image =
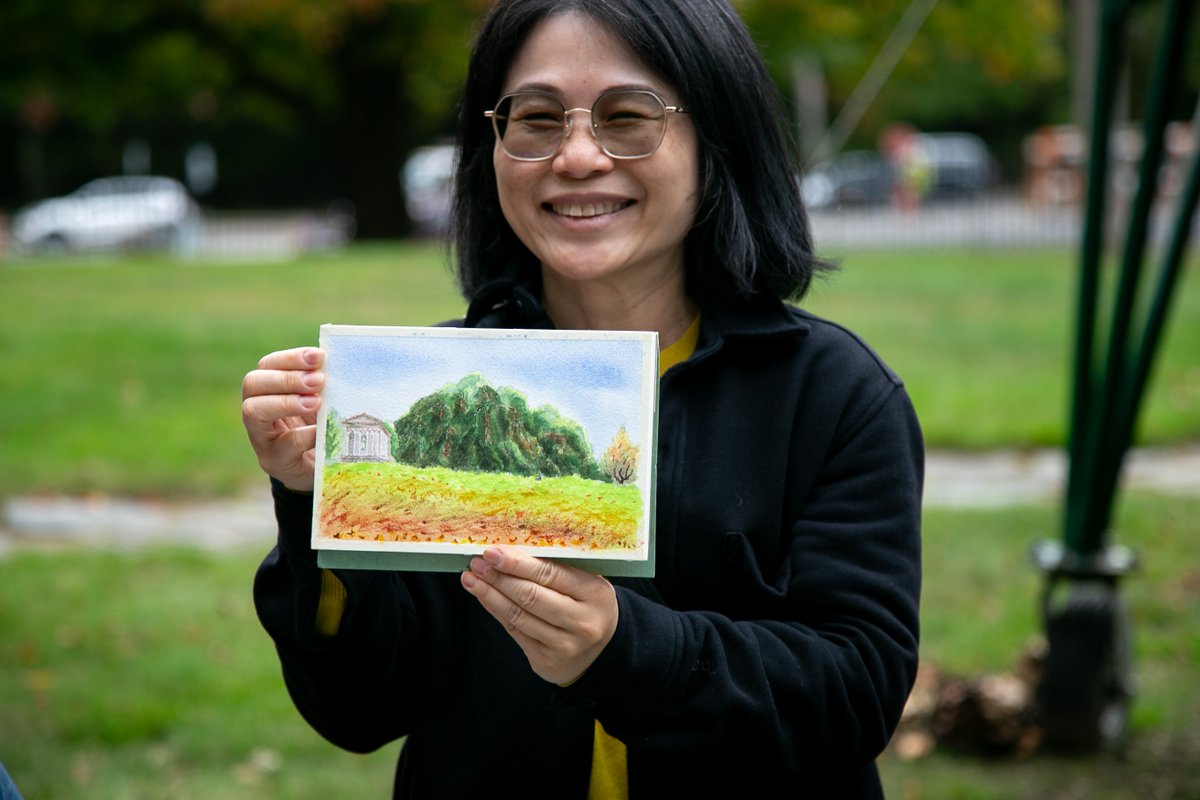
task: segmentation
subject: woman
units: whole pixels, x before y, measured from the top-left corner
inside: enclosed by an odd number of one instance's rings
[[[882,794],[874,762],[897,722],[916,670],[922,448],[919,428],[901,382],[852,333],[781,302],[802,296],[820,262],[815,256],[780,130],[775,92],[739,18],[724,0],[499,0],[484,23],[471,58],[462,114],[455,231],[461,287],[472,301],[465,325],[656,330],[661,340],[656,578],[610,581],[508,548],[490,548],[461,575],[319,570],[308,544],[315,430],[324,355],[313,347],[270,354],[243,381],[243,419],[261,464],[272,478],[280,536],[256,577],[255,594],[261,620],[276,642],[288,687],[299,710],[316,729],[341,747],[365,752],[407,735],[396,780],[396,797],[720,796],[772,787],[771,796],[878,797]]]

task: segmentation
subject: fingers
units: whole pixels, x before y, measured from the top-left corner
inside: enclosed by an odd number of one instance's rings
[[[287,350],[279,351],[264,356],[259,362],[258,369],[265,370],[309,370],[318,369],[324,364],[325,356],[324,352],[318,348],[312,347],[300,347]]]
[[[611,588],[604,578],[576,569],[550,559],[537,558],[519,549],[496,546],[487,548],[482,556],[472,560],[472,570],[509,595],[524,608],[532,609],[539,604],[550,605],[544,610],[568,615],[577,609],[577,603],[592,600],[596,594]]]
[[[291,488],[309,490],[312,485],[317,413],[321,403],[320,393],[324,387],[324,374],[319,370],[325,359],[324,352],[311,346],[271,353],[259,360],[257,368],[244,375],[242,386],[242,415],[245,428],[262,469]]]
[[[315,424],[317,411],[320,406],[321,400],[319,396],[288,393],[277,393],[258,396],[250,396],[243,400],[243,420],[253,436],[254,429],[269,430],[277,420],[290,424]]]
[[[486,581],[474,578],[472,572],[464,573],[463,586],[476,597],[487,612],[500,623],[531,657],[535,655],[541,656],[546,650],[555,649],[569,650],[571,644],[565,630],[549,623],[532,610],[523,606]]]
[[[588,668],[611,639],[616,628],[618,612],[615,590],[605,579],[550,560],[535,558],[516,549],[493,547],[486,550],[482,557],[473,559],[470,570],[460,577],[464,588],[476,598],[488,613],[500,622],[525,653],[535,673],[547,680],[562,683],[574,680]]]
[[[243,399],[256,396],[278,394],[315,394],[320,392],[324,385],[324,373],[316,369],[288,369],[264,368],[260,367],[247,373],[243,380],[242,393]]]
[[[487,609],[510,631],[519,631],[539,641],[548,642],[557,640],[564,626],[569,624],[575,615],[576,600],[553,589],[556,565],[551,562],[526,556],[522,559],[509,556],[496,549],[488,549],[482,558],[472,559],[470,576],[478,578],[476,595]]]
[[[324,387],[324,374],[318,368],[324,364],[324,353],[316,348],[306,347],[269,354],[260,360],[258,367],[245,375],[242,382],[243,418],[252,439],[275,427],[276,421],[283,420],[291,426],[315,423],[315,416],[320,404],[320,393]],[[299,423],[289,421],[292,417],[300,419]]]
[[[261,458],[263,446],[276,440],[280,434],[294,428],[317,425],[317,411],[320,407],[320,396],[313,392],[324,386],[324,376],[318,372],[306,373],[255,371],[247,374],[242,386],[241,419],[252,444]]]

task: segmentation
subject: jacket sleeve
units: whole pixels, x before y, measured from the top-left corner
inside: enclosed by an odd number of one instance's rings
[[[815,476],[790,525],[790,549],[778,576],[766,581],[771,595],[754,613],[740,614],[673,610],[638,592],[619,589],[620,616],[616,635],[589,672],[565,691],[567,700],[593,709],[608,731],[636,750],[657,761],[687,753],[699,761],[718,758],[738,764],[741,773],[814,778],[869,764],[888,744],[916,675],[920,578],[920,500],[923,472],[923,447],[918,423],[902,384],[897,381],[864,405],[857,419],[842,419],[823,452]]]
[[[259,567],[254,584],[254,600],[261,623],[275,642],[286,685],[295,705],[309,724],[332,743],[354,752],[367,753],[405,734],[411,716],[400,693],[386,688],[411,684],[405,679],[419,669],[420,650],[412,644],[420,638],[420,628],[411,597],[402,579],[392,572],[338,571],[337,575],[346,588],[346,602],[336,636],[324,636],[317,632],[316,618],[321,589],[321,572],[310,544],[313,496],[295,493],[271,481],[279,530],[278,542]]]

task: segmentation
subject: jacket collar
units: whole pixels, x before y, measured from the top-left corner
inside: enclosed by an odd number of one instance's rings
[[[799,311],[774,298],[756,298],[751,300],[739,299],[705,300],[701,302],[701,331],[695,354],[719,349],[724,339],[731,337],[782,337],[806,334],[811,328]],[[552,324],[533,294],[517,281],[505,278],[488,283],[473,298],[464,321],[465,327],[526,327],[551,328]]]
[[[689,360],[694,362],[703,359],[720,350],[727,338],[746,338],[763,340],[803,336],[809,332],[810,326],[800,311],[774,298],[762,298],[751,301],[741,300],[709,301],[701,304],[701,331],[693,356]]]
[[[807,333],[811,326],[793,309],[776,298],[761,298],[749,301],[732,300],[702,304],[702,316],[711,316],[724,336],[786,336]]]

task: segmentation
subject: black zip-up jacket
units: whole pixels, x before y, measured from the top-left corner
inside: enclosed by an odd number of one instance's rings
[[[261,621],[276,643],[288,689],[303,717],[333,744],[363,753],[406,735],[396,779],[396,798],[510,797],[585,798],[595,718],[627,745],[630,797],[882,797],[875,761],[895,729],[917,666],[923,448],[919,426],[901,381],[853,333],[802,311],[774,303],[706,305],[696,352],[661,378],[656,524],[657,574],[654,579],[615,579],[620,619],[612,640],[583,677],[565,689],[537,678],[517,645],[459,584],[459,575],[338,570],[348,596],[336,637],[320,638],[313,628],[321,578],[310,546],[311,498],[274,486],[280,539],[257,572],[255,597]]]

